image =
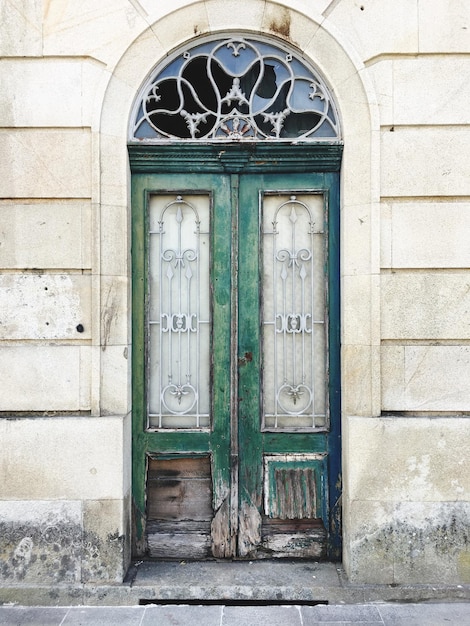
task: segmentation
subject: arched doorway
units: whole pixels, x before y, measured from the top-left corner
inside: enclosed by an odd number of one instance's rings
[[[158,557],[181,558],[340,557],[340,489],[339,260],[339,173],[342,146],[337,114],[332,97],[319,75],[294,51],[272,40],[228,36],[206,39],[179,51],[152,73],[136,100],[129,145],[133,193],[133,456],[136,551]]]

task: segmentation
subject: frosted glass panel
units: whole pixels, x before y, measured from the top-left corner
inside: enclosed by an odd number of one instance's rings
[[[210,242],[209,238],[210,200],[209,195],[167,195],[153,194],[150,199],[149,216],[149,276],[148,331],[149,346],[148,365],[148,401],[149,427],[166,429],[207,428],[210,423],[210,308],[209,285]]]
[[[262,225],[263,273],[262,277],[263,327],[263,427],[268,430],[324,429],[327,421],[326,302],[325,284],[326,234],[324,195],[311,193],[295,195],[264,195],[262,205]]]

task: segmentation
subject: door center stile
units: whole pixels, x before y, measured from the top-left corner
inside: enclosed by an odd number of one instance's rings
[[[236,538],[238,534],[239,485],[239,465],[238,412],[239,403],[238,390],[238,270],[239,248],[239,174],[230,174],[231,198],[231,326],[230,330],[231,336],[231,354],[230,358],[231,368],[230,377],[231,381],[230,406],[230,500],[230,519],[231,535],[234,539],[233,543],[234,557],[236,548]]]

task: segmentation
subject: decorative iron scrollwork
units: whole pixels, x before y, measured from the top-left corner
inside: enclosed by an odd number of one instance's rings
[[[337,112],[326,86],[320,77],[308,67],[301,58],[267,42],[234,37],[219,41],[207,41],[184,51],[150,78],[142,91],[131,134],[131,140],[202,140],[211,141],[230,140],[311,141],[338,140],[340,136]]]

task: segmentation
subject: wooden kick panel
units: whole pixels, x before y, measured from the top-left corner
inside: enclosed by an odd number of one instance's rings
[[[180,458],[162,459],[154,458],[149,459],[147,487],[147,539],[149,556],[156,558],[185,558],[189,559],[206,558],[211,554],[210,524],[213,516],[212,505],[211,468],[209,457]]]

